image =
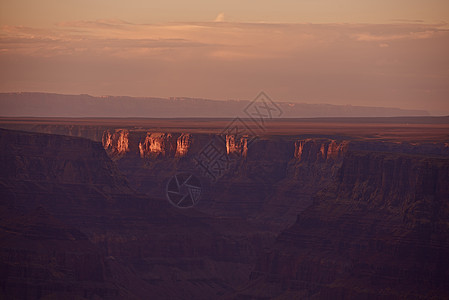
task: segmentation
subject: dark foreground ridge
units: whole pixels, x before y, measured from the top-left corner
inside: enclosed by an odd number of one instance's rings
[[[75,297],[89,299],[274,299],[420,299],[449,297],[449,258],[449,174],[448,141],[397,142],[336,136],[263,136],[247,148],[244,140],[233,136],[225,136],[225,154],[233,156],[235,162],[225,175],[209,185],[207,192],[194,209],[180,210],[170,205],[163,196],[166,180],[180,170],[192,170],[194,158],[214,133],[158,132],[139,129],[90,128],[71,132],[84,138],[0,129],[0,186],[1,204],[0,245],[1,297],[7,299],[47,299]],[[75,127],[47,126],[33,128],[58,133],[70,132]]]
[[[256,297],[311,298],[319,294],[319,299],[443,299],[448,297],[449,263],[449,184],[449,158],[431,158],[414,155],[368,152],[355,152],[347,155],[335,181],[324,190],[317,194],[313,205],[299,215],[295,224],[280,234],[275,243],[259,260],[251,276],[250,283],[239,295]]]
[[[247,277],[269,234],[248,225],[244,220],[212,218],[199,212],[190,211],[188,215],[174,208],[164,199],[153,198],[134,192],[129,186],[126,179],[108,157],[101,144],[86,139],[55,135],[0,130],[0,160],[3,167],[0,176],[1,211],[2,215],[0,228],[1,282],[1,299],[64,299],[76,297],[90,299],[208,299],[234,291]]]

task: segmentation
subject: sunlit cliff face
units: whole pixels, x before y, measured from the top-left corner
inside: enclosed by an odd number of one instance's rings
[[[298,159],[299,160],[301,160],[303,151],[304,150],[304,146],[306,143],[311,141],[311,139],[305,139],[307,140],[302,140],[295,142],[295,150],[294,157]]]
[[[182,157],[186,155],[190,147],[192,140],[192,138],[190,134],[189,134],[184,133],[180,135],[177,140],[176,151],[175,157]]]
[[[165,156],[169,154],[172,148],[173,136],[169,133],[148,133],[144,140],[139,143],[139,150],[141,158],[148,157],[156,157],[160,155]]]
[[[233,135],[226,135],[226,145],[227,153],[228,155],[233,154],[238,156],[245,157],[247,156],[247,136],[245,136],[235,139],[237,138]]]
[[[349,146],[349,142],[347,141],[343,141],[340,143],[338,143],[334,140],[332,140],[330,144],[328,146],[327,156],[326,159],[334,159],[341,158],[343,154],[347,151]]]
[[[340,143],[338,143],[334,140],[323,142],[318,142],[312,139],[306,139],[295,142],[295,148],[294,157],[300,161],[306,158],[304,156],[305,154],[309,158],[316,155],[313,160],[314,161],[318,160],[319,161],[334,160],[342,157],[342,156],[347,150],[349,145],[349,141],[343,141]]]
[[[170,133],[147,132],[145,136],[137,143],[136,139],[132,139],[135,141],[136,145],[129,145],[129,130],[118,129],[116,131],[108,130],[103,133],[102,140],[103,147],[105,148],[109,155],[115,159],[122,157],[125,153],[130,151],[130,146],[132,146],[131,149],[139,149],[137,150],[133,150],[142,158],[173,157],[180,158],[186,156],[191,146],[192,140],[191,134],[183,133],[177,138]]]
[[[122,129],[117,129],[112,132],[108,130],[103,133],[102,139],[102,143],[104,148],[108,153],[111,153],[117,156],[125,155],[124,154],[129,151],[129,131]]]
[[[176,134],[157,132],[147,132],[145,136],[141,137],[137,145],[138,139],[132,139],[136,144],[130,145],[129,137],[130,133],[125,129],[118,129],[114,130],[108,130],[103,133],[102,140],[103,146],[112,158],[117,159],[122,157],[131,150],[137,154],[142,158],[147,158],[154,159],[159,157],[174,158],[186,157],[191,148],[193,140],[192,135],[188,133]],[[349,145],[348,141],[337,142],[336,140],[310,139],[299,140],[295,141],[294,158],[299,161],[320,162],[338,160],[342,158],[343,154],[347,152]],[[225,139],[227,155],[237,158],[246,158],[248,149],[248,136],[225,135]]]

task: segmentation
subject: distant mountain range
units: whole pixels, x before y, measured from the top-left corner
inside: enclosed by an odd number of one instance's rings
[[[32,117],[134,117],[157,118],[198,117],[229,118],[240,116],[245,117],[244,109],[249,106],[251,110],[251,101],[238,100],[219,101],[215,100],[191,98],[163,98],[143,97],[109,96],[96,97],[85,94],[77,95],[68,95],[49,93],[22,92],[24,93],[0,93],[0,116],[9,117],[27,116]],[[325,117],[382,117],[405,116],[428,116],[429,112],[422,110],[408,110],[397,108],[359,106],[345,105],[316,104],[281,102],[276,102],[275,116],[290,118]]]

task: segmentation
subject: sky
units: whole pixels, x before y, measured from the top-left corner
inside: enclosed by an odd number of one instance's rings
[[[449,0],[370,1],[340,0],[216,1],[78,0],[57,1],[53,0],[0,0],[0,92],[35,91],[74,94],[146,96],[163,97],[194,97],[224,100],[231,99],[251,100],[262,90],[278,101],[396,107],[408,109],[424,109],[438,115],[449,114],[449,9]]]

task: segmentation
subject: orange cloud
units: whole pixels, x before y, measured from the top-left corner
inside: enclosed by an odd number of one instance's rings
[[[360,105],[371,101],[388,106],[394,98],[420,109],[420,97],[427,97],[430,89],[440,107],[447,103],[449,72],[449,59],[446,53],[449,46],[449,33],[444,24],[341,24],[202,22],[145,24],[135,24],[116,19],[107,20],[70,22],[60,23],[51,28],[35,28],[15,26],[4,26],[0,28],[0,90],[40,90],[77,93],[167,96],[185,96],[219,98],[251,98],[255,91],[263,89],[285,100],[317,101],[335,103],[339,101]]]
[[[215,19],[214,21],[217,22],[223,22],[225,19],[225,14],[223,13],[219,13]]]
[[[447,31],[439,25],[408,24],[396,25],[330,24],[288,24],[217,22],[149,24],[134,24],[117,19],[110,20],[84,21],[58,23],[56,27],[49,29],[39,29],[26,27],[2,26],[0,36],[0,48],[4,51],[12,51],[29,55],[43,55],[47,56],[73,53],[82,51],[108,55],[126,56],[126,52],[133,56],[166,55],[167,51],[184,58],[186,53],[200,56],[206,54],[212,57],[240,60],[239,59],[271,57],[283,57],[315,47],[324,47],[337,43],[348,43],[352,40],[363,42],[378,42],[383,45],[389,41],[402,40],[428,39],[440,35],[447,35]],[[223,15],[219,14],[217,19],[223,20]]]

